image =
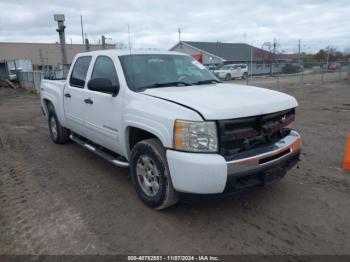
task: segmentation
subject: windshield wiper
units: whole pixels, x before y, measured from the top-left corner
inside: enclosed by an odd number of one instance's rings
[[[174,82],[157,83],[156,83],[146,86],[145,86],[138,88],[138,91],[142,91],[141,92],[147,89],[151,88],[164,87],[177,86],[181,85],[186,86],[190,86],[193,84],[186,82],[180,81],[176,81]]]
[[[209,80],[204,80],[198,81],[192,84],[196,85],[209,84],[217,83],[221,83],[222,82],[216,79],[207,79]]]

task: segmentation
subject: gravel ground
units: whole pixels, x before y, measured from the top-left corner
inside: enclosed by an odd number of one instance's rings
[[[0,254],[128,254],[132,253],[155,254],[288,254],[350,254],[350,173],[341,169],[347,134],[350,130],[350,82],[342,82],[321,85],[309,83],[302,88],[292,84],[281,84],[278,89],[296,96],[300,103],[294,128],[302,134],[304,146],[301,163],[280,182],[271,186],[223,199],[196,204],[182,203],[164,211],[155,211],[143,205],[134,192],[126,169],[117,168],[75,144],[55,145],[50,140],[46,120],[41,114],[38,96],[23,91],[0,88]]]

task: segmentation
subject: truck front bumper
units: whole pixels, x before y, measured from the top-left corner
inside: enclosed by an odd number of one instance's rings
[[[176,191],[184,193],[199,194],[213,194],[230,193],[259,185],[264,185],[276,181],[282,177],[289,168],[293,167],[299,158],[301,147],[301,137],[296,131],[292,131],[289,135],[270,146],[259,148],[241,158],[235,159],[231,161],[226,161],[224,157],[218,154],[210,154],[188,153],[171,150],[167,150],[167,158],[173,185]]]

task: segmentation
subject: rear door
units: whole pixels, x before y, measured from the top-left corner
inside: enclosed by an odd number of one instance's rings
[[[76,59],[73,68],[68,78],[67,84],[64,91],[64,103],[65,115],[67,122],[69,128],[74,132],[83,136],[87,135],[84,129],[84,117],[86,109],[86,104],[84,100],[86,96],[86,88],[85,90],[87,73],[91,62],[92,56],[81,56]]]
[[[233,73],[235,78],[240,77],[241,77],[241,69],[239,65],[234,65],[233,68],[234,73]]]
[[[229,71],[230,74],[232,78],[235,78],[236,76],[236,71],[234,66],[230,66]]]
[[[119,134],[121,126],[122,114],[122,87],[117,95],[112,97],[112,94],[99,91],[94,91],[86,88],[85,99],[90,99],[93,103],[86,106],[86,112],[84,120],[84,124],[87,132],[87,138],[103,146],[120,154],[123,153],[119,144]],[[108,78],[112,83],[112,85],[119,85],[119,81],[117,71],[117,65],[119,68],[119,62],[116,58],[115,62],[110,56],[101,55],[96,57],[93,67],[91,71],[91,76],[89,80],[97,78]]]

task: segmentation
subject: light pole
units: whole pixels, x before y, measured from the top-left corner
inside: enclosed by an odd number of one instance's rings
[[[64,71],[66,64],[67,66],[67,60],[65,44],[65,24],[64,26],[65,16],[62,14],[54,14],[54,20],[57,21],[58,25],[58,27],[56,30],[59,34],[60,45],[61,53],[61,61]]]

